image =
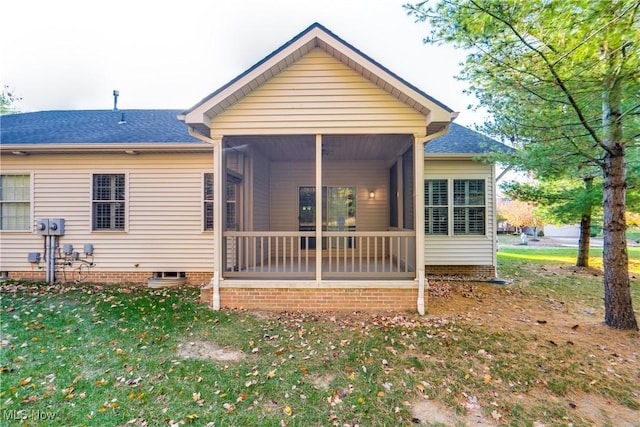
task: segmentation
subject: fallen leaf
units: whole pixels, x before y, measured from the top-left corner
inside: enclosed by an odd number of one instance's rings
[[[25,386],[29,384],[31,382],[32,378],[33,377],[27,377],[19,382],[20,387],[21,386]]]
[[[288,404],[286,407],[285,405],[284,411],[286,415],[291,416],[293,412],[292,411],[291,407]]]

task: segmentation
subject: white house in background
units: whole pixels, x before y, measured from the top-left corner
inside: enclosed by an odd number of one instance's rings
[[[217,309],[225,307],[348,310],[412,309],[424,313],[428,275],[496,276],[495,165],[475,160],[485,152],[507,147],[452,122],[457,114],[318,24],[314,24],[187,111],[156,110],[48,111],[1,117],[1,272],[8,278],[44,279],[43,261],[36,263],[34,252],[57,254],[55,280],[75,280],[79,271],[87,281],[145,283],[150,279],[172,278],[203,286],[202,299]],[[43,219],[64,219],[64,233],[49,241],[36,226]],[[79,250],[90,242],[92,256]],[[55,240],[53,251],[42,245]]]

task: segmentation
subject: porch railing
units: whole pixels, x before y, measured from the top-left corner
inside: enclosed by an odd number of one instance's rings
[[[315,232],[231,231],[224,232],[223,240],[225,255],[225,277],[249,277],[267,279],[277,277],[314,279],[316,274],[316,253],[321,250],[322,262],[322,278],[411,278],[415,276],[415,236],[413,231],[397,231],[351,232],[326,231],[322,233],[322,242],[317,244]]]

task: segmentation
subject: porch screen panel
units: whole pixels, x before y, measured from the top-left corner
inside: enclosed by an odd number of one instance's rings
[[[448,182],[446,179],[440,179],[438,180],[425,180],[425,233],[427,235],[448,235]]]
[[[408,229],[414,229],[414,174],[413,149],[409,149],[402,155],[402,171],[403,179],[402,177],[403,195],[403,228]]]
[[[390,221],[389,223],[390,227],[398,227],[398,174],[398,167],[397,163],[393,163],[395,164],[390,168],[389,173],[389,205]]]

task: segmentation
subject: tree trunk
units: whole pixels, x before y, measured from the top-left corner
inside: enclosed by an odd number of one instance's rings
[[[607,148],[603,164],[603,207],[604,219],[603,224],[604,246],[603,252],[604,282],[605,323],[612,328],[620,329],[639,330],[632,304],[628,266],[628,255],[626,237],[626,221],[625,217],[626,203],[625,197],[626,187],[626,169],[625,146],[623,142],[622,124],[620,120],[621,114],[621,89],[619,81],[614,77],[605,82],[603,94],[603,115],[602,122],[603,126],[604,144]]]
[[[588,206],[586,206],[581,216],[578,254],[576,262],[577,267],[589,267],[589,261],[590,241],[591,235],[592,207],[590,194],[593,186],[593,177],[586,177],[582,180],[584,181],[585,191],[587,194],[587,200],[589,200]]]
[[[579,239],[578,254],[576,264],[577,267],[589,267],[589,259],[591,224],[591,214],[586,214],[586,213],[582,215],[580,225],[580,234]]]
[[[605,322],[608,326],[618,329],[625,329],[638,330],[638,326],[635,318],[630,291],[630,282],[628,270],[628,255],[626,239],[625,204],[625,173],[624,157],[613,157],[607,154],[605,161],[603,200],[604,216],[603,232],[604,236],[603,262],[604,268],[604,282]]]

